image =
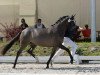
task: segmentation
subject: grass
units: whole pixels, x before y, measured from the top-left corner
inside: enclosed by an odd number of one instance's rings
[[[46,56],[51,54],[52,48],[50,47],[43,47],[37,46],[33,52],[34,54],[39,56],[44,55]],[[7,54],[6,52],[6,57],[7,55],[12,56],[16,56],[17,52],[19,48],[19,43],[17,42],[9,49],[11,50],[8,50]],[[27,46],[25,50],[24,49],[21,55],[24,56],[28,56],[31,55],[27,53],[27,51],[30,47],[31,46]],[[6,42],[1,42],[0,40],[0,50],[4,49],[2,48],[8,43]]]
[[[86,42],[82,42],[84,43],[77,43],[79,47],[77,50],[77,51],[79,55],[92,56],[99,56],[100,54],[100,42],[92,43]]]
[[[78,47],[77,52],[79,55],[92,56],[99,56],[100,54],[100,42],[93,43],[87,42],[80,42],[82,43],[77,43]],[[35,55],[42,56],[47,56],[51,54],[52,48],[44,47],[37,46],[33,52]],[[6,55],[13,56],[15,56],[16,55],[19,48],[19,46],[18,42],[16,43],[15,43],[11,49],[6,53]],[[28,55],[27,51],[30,47],[29,46],[24,50],[23,51],[21,55],[24,56],[29,56],[29,53]],[[0,50],[2,50],[2,48],[8,43],[6,42],[0,42]],[[68,55],[66,51],[64,54],[64,55]]]

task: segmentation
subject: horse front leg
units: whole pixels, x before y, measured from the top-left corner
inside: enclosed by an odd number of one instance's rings
[[[49,68],[49,64],[56,51],[57,49],[57,47],[54,47],[52,50],[52,52],[50,57],[48,61],[47,62],[47,67],[45,68]]]
[[[73,56],[71,54],[69,49],[62,45],[60,45],[59,48],[60,48],[67,51],[69,55],[71,60],[70,61],[71,64],[73,64]]]

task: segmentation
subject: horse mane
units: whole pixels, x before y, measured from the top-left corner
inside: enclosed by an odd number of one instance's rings
[[[64,29],[66,28],[65,25],[66,23],[67,25],[66,21],[67,22],[69,18],[69,16],[63,16],[59,18],[55,23],[56,24],[51,25],[52,27],[53,32],[54,31],[58,31],[57,35],[58,34],[60,35],[58,36],[63,36],[63,35],[65,31]],[[62,24],[63,24],[63,25],[62,26]]]
[[[50,25],[53,26],[57,25],[57,26],[65,20],[65,18],[68,18],[70,16],[62,16],[64,17],[60,17],[55,23],[56,24]]]

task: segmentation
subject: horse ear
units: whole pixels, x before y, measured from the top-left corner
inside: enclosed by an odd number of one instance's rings
[[[77,15],[75,14],[70,17],[75,17]]]
[[[72,15],[70,19],[73,20],[74,20],[74,16],[76,15]]]
[[[77,15],[75,14],[72,16],[75,17]]]

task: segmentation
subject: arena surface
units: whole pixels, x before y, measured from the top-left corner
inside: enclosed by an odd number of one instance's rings
[[[1,63],[0,66],[0,75],[24,75],[22,74],[27,75],[42,74],[60,74],[61,75],[61,74],[76,75],[84,75],[82,74],[91,75],[96,75],[94,74],[100,75],[100,64],[82,64],[78,65],[72,64],[74,65],[70,64],[54,64],[52,68],[51,66],[49,69],[44,68],[46,67],[46,64],[37,64],[33,63],[23,64],[21,63],[17,64],[16,69],[14,69],[12,68],[13,64],[7,63]]]

